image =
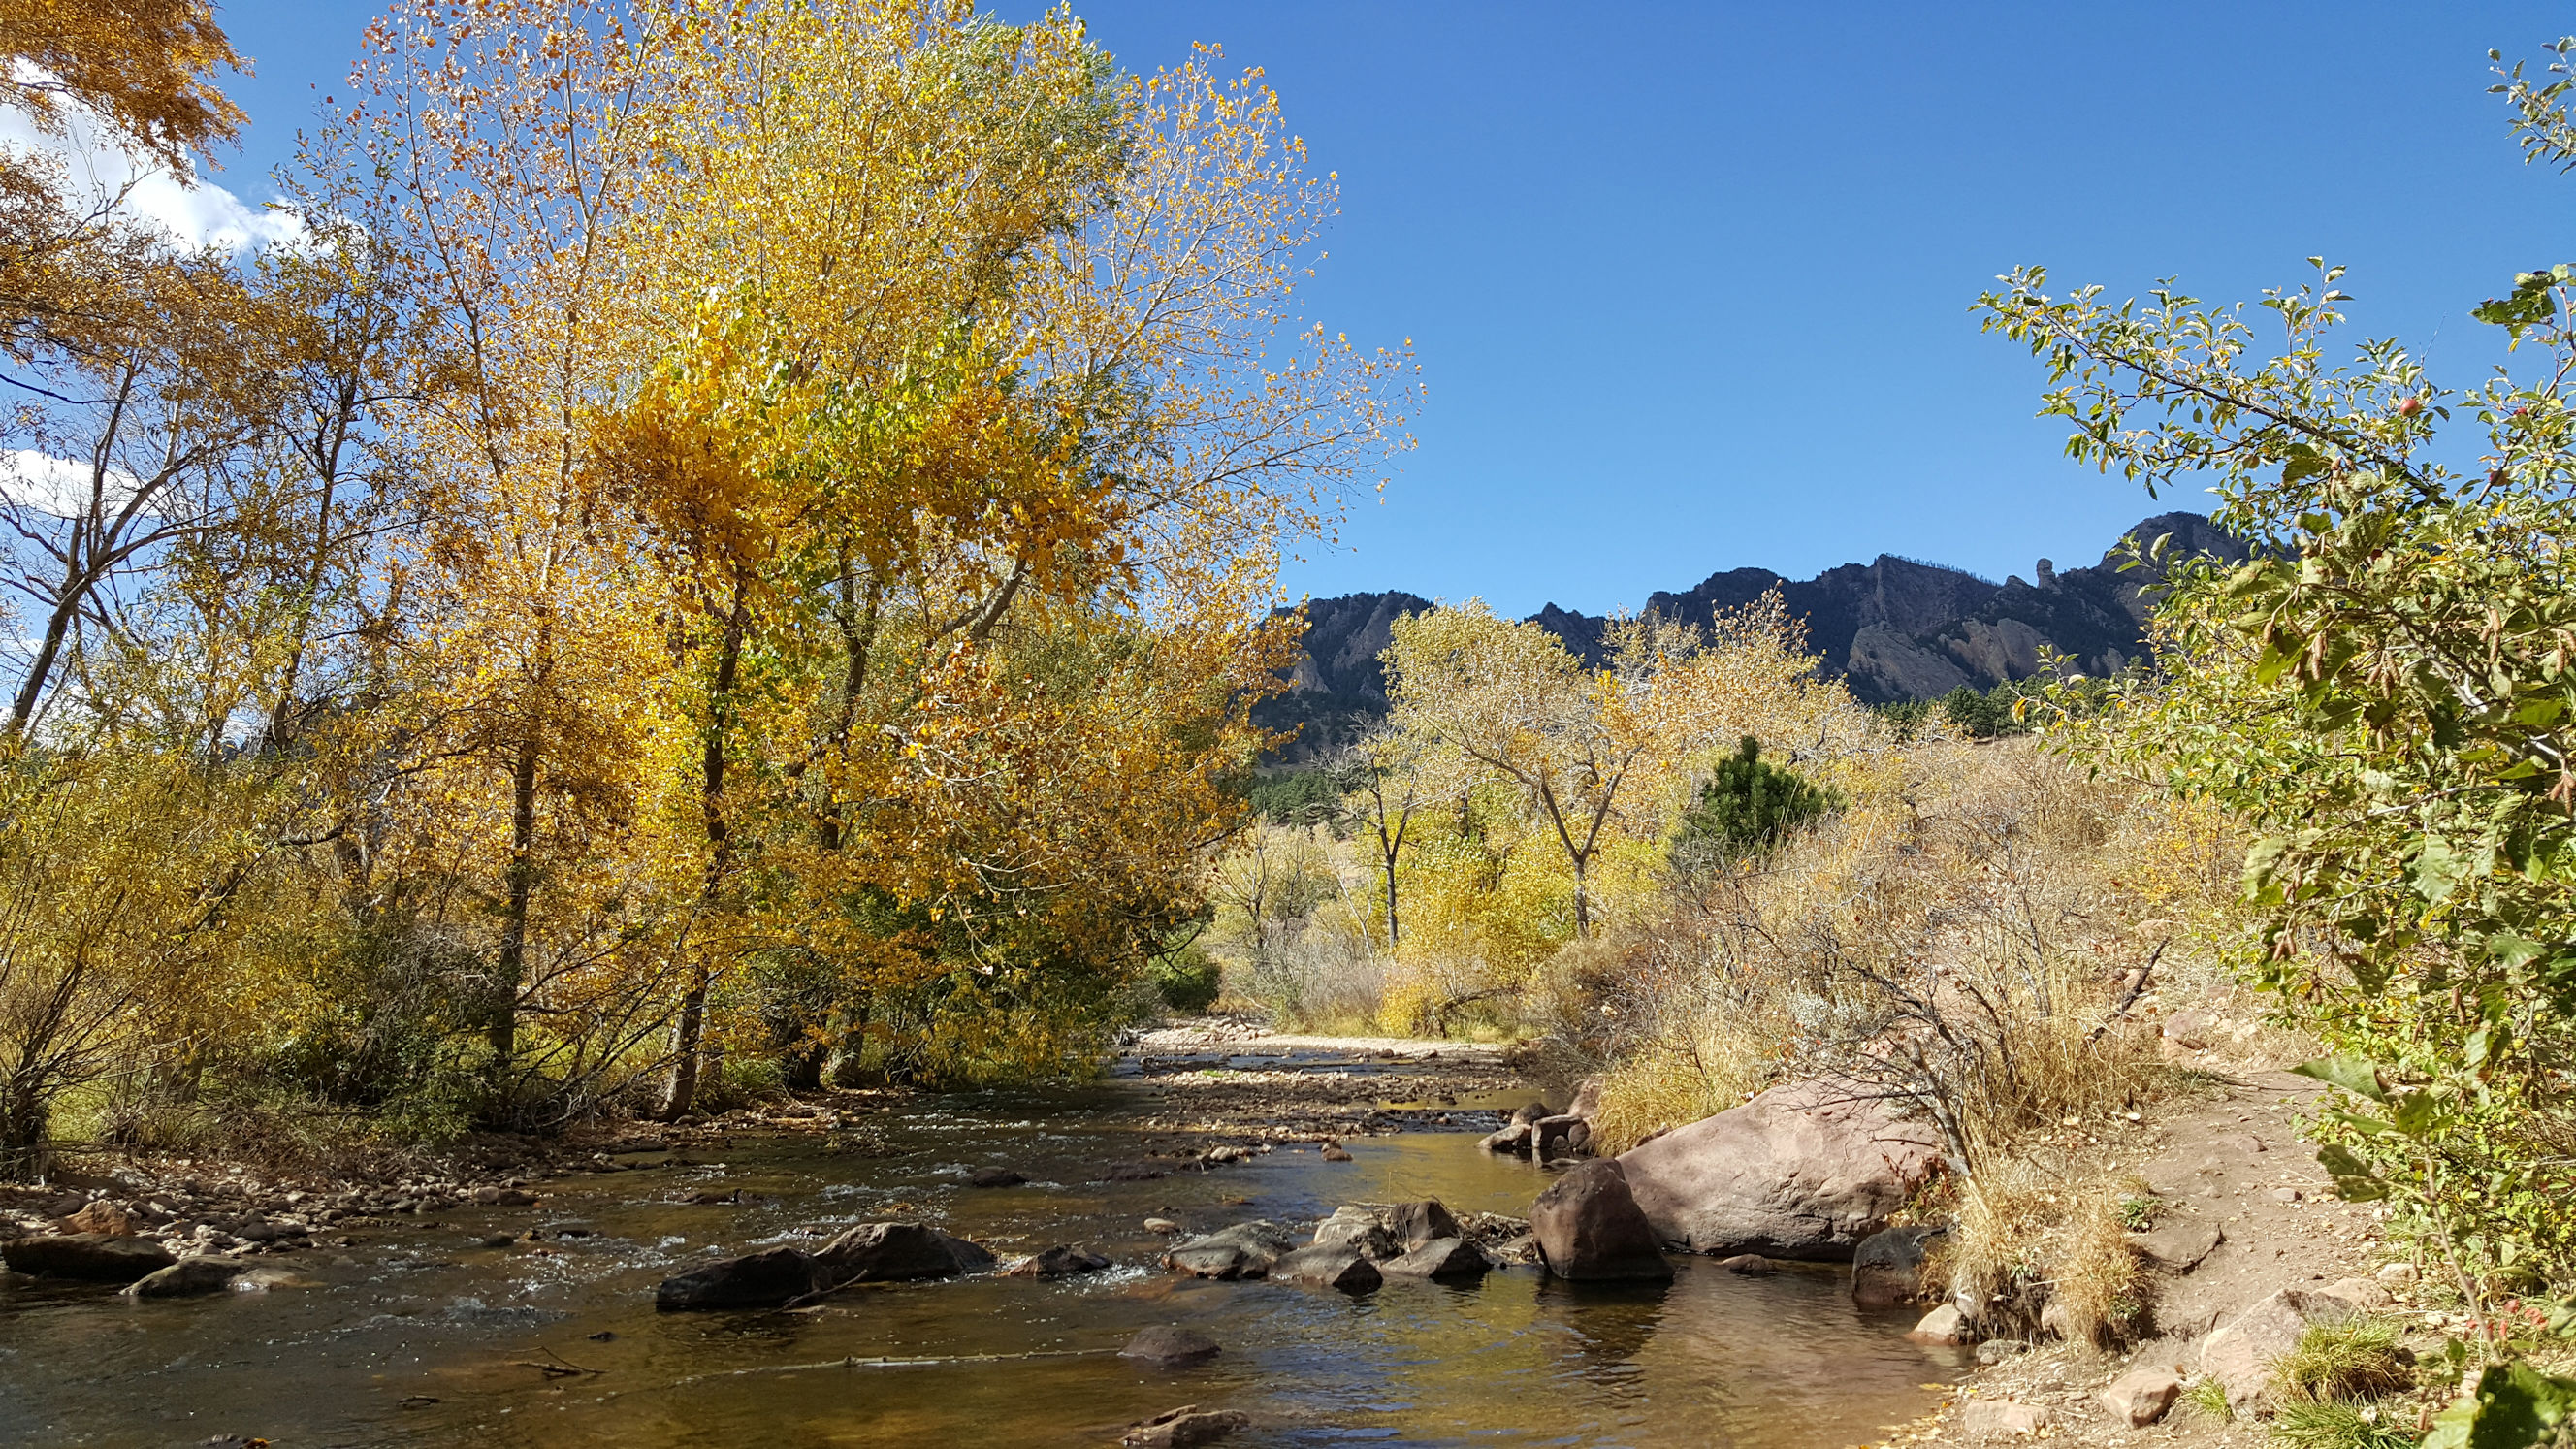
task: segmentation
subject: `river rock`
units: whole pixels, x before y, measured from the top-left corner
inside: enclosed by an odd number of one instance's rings
[[[1529,1123],[1511,1123],[1482,1139],[1478,1145],[1487,1152],[1528,1156],[1532,1149],[1532,1128]]]
[[[251,1264],[238,1259],[213,1255],[205,1255],[182,1260],[139,1279],[122,1290],[125,1295],[137,1298],[151,1298],[195,1296],[225,1291]]]
[[[1460,1238],[1445,1237],[1433,1240],[1381,1265],[1386,1276],[1436,1279],[1480,1277],[1492,1270],[1492,1264],[1480,1248]]]
[[[1671,1280],[1674,1271],[1659,1249],[1655,1231],[1633,1197],[1619,1160],[1595,1160],[1580,1163],[1542,1192],[1532,1206],[1530,1221],[1543,1262],[1553,1276],[1580,1280]]]
[[[62,1233],[73,1235],[134,1236],[138,1232],[133,1215],[111,1200],[102,1198],[89,1202],[56,1225]]]
[[[1743,1104],[1640,1145],[1619,1158],[1636,1202],[1663,1241],[1713,1256],[1755,1251],[1776,1258],[1833,1260],[1848,1257],[1860,1241],[1879,1230],[1940,1167],[1941,1140],[1930,1124],[1906,1120],[1888,1100],[1856,1099],[1843,1087],[1811,1080],[1773,1088]]]
[[[817,1286],[835,1287],[868,1282],[902,1281],[953,1276],[990,1269],[997,1263],[993,1255],[976,1244],[915,1222],[881,1222],[858,1225],[844,1231],[814,1255]]]
[[[2132,1237],[2129,1244],[2134,1253],[2158,1269],[2176,1275],[2188,1274],[2225,1240],[2223,1230],[2214,1222],[2194,1220],[2170,1224]]]
[[[1778,1270],[1769,1259],[1757,1254],[1740,1254],[1718,1260],[1715,1266],[1735,1274],[1747,1276],[1770,1276]]]
[[[1342,1243],[1321,1243],[1299,1248],[1283,1256],[1271,1265],[1266,1276],[1356,1293],[1373,1292],[1382,1285],[1383,1277],[1378,1266],[1359,1249]]]
[[[1928,1243],[1940,1230],[1922,1227],[1885,1229],[1862,1240],[1854,1253],[1852,1288],[1854,1301],[1864,1307],[1886,1307],[1920,1301],[1933,1290],[1924,1277]]]
[[[1103,1270],[1111,1266],[1110,1259],[1072,1246],[1055,1246],[1021,1260],[1006,1271],[1008,1276],[1052,1278],[1076,1275]]]
[[[827,1285],[818,1276],[815,1260],[794,1248],[780,1247],[715,1262],[663,1280],[656,1292],[656,1309],[662,1311],[713,1311],[776,1308]]]
[[[1397,1204],[1388,1212],[1387,1223],[1390,1231],[1408,1252],[1439,1239],[1464,1237],[1464,1231],[1456,1218],[1436,1198]]]
[[[1158,1325],[1142,1330],[1119,1352],[1119,1356],[1167,1368],[1189,1367],[1215,1359],[1223,1350],[1214,1340],[1192,1330]]]
[[[1514,1111],[1509,1119],[1511,1125],[1529,1126],[1544,1118],[1555,1114],[1544,1102],[1533,1102]]]
[[[969,1187],[984,1189],[1008,1188],[1025,1184],[1027,1180],[1023,1174],[1005,1167],[987,1166],[974,1169],[967,1178]]]
[[[1200,1277],[1227,1280],[1264,1277],[1274,1263],[1294,1249],[1294,1242],[1279,1226],[1262,1220],[1238,1225],[1181,1244],[1166,1254],[1164,1266]]]
[[[2114,1420],[2136,1428],[2152,1425],[2162,1418],[2181,1392],[2181,1378],[2169,1369],[2151,1366],[2129,1370],[2102,1391],[2098,1400]]]
[[[1188,1449],[1220,1440],[1247,1426],[1250,1421],[1248,1415],[1235,1411],[1202,1411],[1194,1405],[1186,1405],[1130,1427],[1119,1442],[1130,1449]]]
[[[2353,1307],[2341,1299],[2306,1290],[2285,1288],[2259,1301],[2211,1333],[2201,1346],[2200,1365],[2203,1374],[2217,1378],[2226,1390],[2231,1407],[2243,1414],[2260,1401],[2268,1388],[2273,1361],[2293,1350],[2310,1323],[2338,1321],[2353,1315]]]
[[[1345,1204],[1319,1225],[1312,1238],[1312,1245],[1348,1247],[1374,1260],[1382,1260],[1396,1256],[1405,1249],[1388,1224],[1386,1210]]]
[[[1964,1346],[1973,1340],[1974,1335],[1964,1316],[1954,1304],[1944,1304],[1928,1312],[1906,1336],[1919,1342],[1943,1346]]]
[[[1542,1118],[1531,1126],[1533,1155],[1543,1160],[1571,1157],[1583,1152],[1590,1136],[1590,1124],[1587,1118],[1565,1114]]]
[[[80,1234],[19,1238],[0,1245],[0,1262],[12,1271],[34,1276],[129,1284],[173,1264],[177,1259],[160,1245],[138,1237]]]

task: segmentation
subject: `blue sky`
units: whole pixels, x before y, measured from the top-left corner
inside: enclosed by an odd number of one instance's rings
[[[1235,64],[1264,66],[1318,166],[1341,174],[1344,206],[1310,312],[1363,344],[1415,340],[1429,396],[1383,502],[1356,501],[1339,550],[1312,550],[1288,572],[1292,594],[1396,588],[1527,612],[1548,601],[1596,612],[1746,564],[1798,575],[1886,551],[2027,578],[2036,557],[2086,563],[2157,503],[2061,459],[2061,429],[2031,417],[2042,377],[2024,353],[1977,330],[1968,306],[1995,274],[2024,261],[2128,294],[2170,274],[2206,298],[2299,281],[2311,253],[2349,263],[2357,329],[2405,338],[2453,386],[2472,382],[2503,354],[2464,312],[2520,270],[2576,257],[2568,226],[2576,181],[2520,165],[2487,74],[2487,47],[2525,56],[2576,25],[2576,11],[2534,4],[1768,5],[1091,0],[1076,7],[1124,65],[1149,70],[1213,39]],[[218,12],[259,73],[231,87],[254,125],[220,181],[249,196],[353,56],[371,4],[276,0]],[[1038,0],[999,0],[1005,16],[1034,14]]]

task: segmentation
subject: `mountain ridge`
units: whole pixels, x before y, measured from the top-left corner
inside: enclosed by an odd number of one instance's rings
[[[2141,547],[2167,535],[2174,550],[2239,562],[2247,546],[2198,514],[2176,511],[2150,516],[2124,533],[2096,564],[2061,570],[2040,558],[2031,582],[2012,574],[2000,585],[1959,569],[1883,553],[1869,563],[1844,564],[1799,581],[1756,566],[1717,571],[1686,591],[1654,591],[1644,610],[1705,627],[1719,610],[1739,608],[1777,588],[1793,616],[1803,620],[1826,674],[1843,680],[1869,704],[1936,698],[1962,685],[1983,689],[2036,672],[2043,647],[2073,657],[2085,673],[2113,673],[2144,654],[2149,605],[2140,596],[2163,575],[2143,564],[2123,572],[2132,540]],[[1287,674],[1289,689],[1256,707],[1254,719],[1268,728],[1299,730],[1272,758],[1288,765],[1320,757],[1353,741],[1387,712],[1381,662],[1395,618],[1434,607],[1432,601],[1401,590],[1313,599],[1284,612],[1303,612],[1308,626],[1299,659]],[[1549,604],[1526,619],[1547,629],[1589,663],[1603,662],[1606,619]]]

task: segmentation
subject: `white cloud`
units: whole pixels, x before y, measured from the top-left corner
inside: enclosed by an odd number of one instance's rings
[[[213,246],[229,253],[294,243],[305,234],[301,220],[286,211],[251,205],[224,187],[202,179],[190,187],[158,165],[131,155],[112,142],[103,126],[75,103],[60,108],[60,134],[49,133],[17,106],[0,104],[0,148],[59,159],[74,194],[104,201],[126,188],[122,208],[137,219],[155,224],[191,247]]]
[[[74,519],[85,515],[91,503],[95,481],[91,463],[55,457],[32,449],[0,449],[0,501],[58,518]],[[132,496],[140,481],[123,469],[110,468],[106,484],[109,507],[117,506]]]

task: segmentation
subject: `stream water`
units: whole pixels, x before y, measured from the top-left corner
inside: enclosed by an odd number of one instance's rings
[[[545,1185],[541,1207],[479,1209],[360,1234],[355,1245],[275,1258],[290,1281],[205,1299],[129,1302],[98,1288],[25,1282],[0,1290],[0,1443],[36,1445],[182,1446],[227,1434],[268,1438],[276,1445],[676,1449],[680,1446],[1104,1446],[1129,1423],[1189,1402],[1254,1414],[1245,1447],[1407,1444],[1836,1447],[1928,1410],[1963,1358],[1904,1339],[1908,1314],[1856,1310],[1842,1269],[1744,1278],[1689,1259],[1669,1288],[1576,1288],[1519,1267],[1464,1287],[1395,1281],[1362,1298],[1284,1284],[1192,1281],[1149,1266],[1168,1242],[1142,1228],[1156,1214],[1200,1231],[1255,1217],[1309,1223],[1341,1203],[1438,1197],[1454,1209],[1525,1214],[1546,1173],[1480,1152],[1468,1132],[1418,1132],[1348,1143],[1355,1161],[1329,1164],[1311,1147],[1151,1180],[1094,1182],[1116,1164],[1139,1162],[1140,1094],[1115,1081],[1069,1094],[959,1097],[869,1120],[897,1156],[837,1156],[817,1137],[744,1138],[696,1160]],[[927,1218],[1005,1253],[1083,1243],[1122,1266],[1090,1277],[1045,1281],[997,1277],[864,1288],[802,1313],[657,1315],[653,1284],[702,1260],[892,1216]],[[1225,1346],[1210,1366],[1162,1372],[1114,1356],[1136,1330],[1158,1322],[1193,1327]],[[1032,1179],[1016,1189],[969,1190],[964,1169],[1008,1165]],[[480,1242],[533,1227],[584,1234],[495,1249]],[[689,1205],[674,1199],[740,1188],[743,1205]]]

